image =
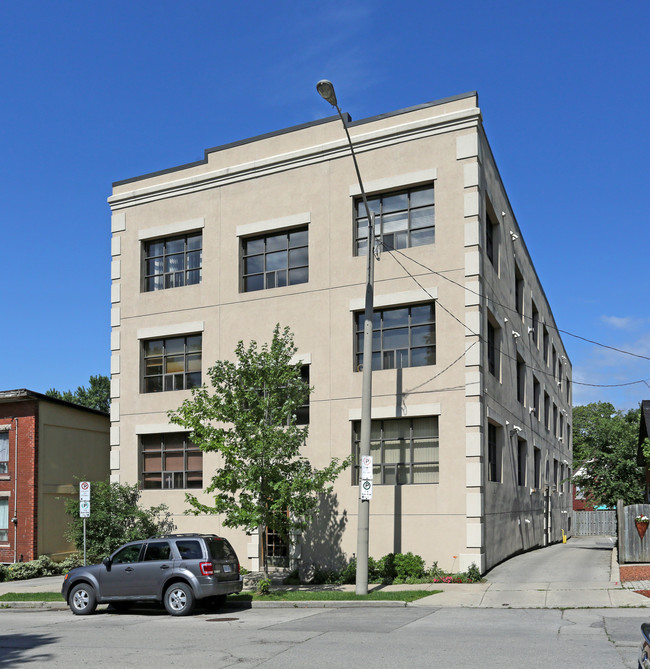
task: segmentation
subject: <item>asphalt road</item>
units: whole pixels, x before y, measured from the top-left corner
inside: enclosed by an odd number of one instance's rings
[[[306,609],[227,609],[219,614],[200,614],[185,618],[172,618],[159,609],[144,609],[124,614],[102,612],[78,618],[67,611],[0,610],[0,667],[14,667],[23,664],[52,667],[86,666],[101,667],[210,667],[225,668],[350,667],[387,668],[404,667],[465,668],[471,666],[500,669],[507,667],[635,668],[640,625],[647,617],[643,611],[632,609],[571,610],[449,609],[405,607],[401,608]]]

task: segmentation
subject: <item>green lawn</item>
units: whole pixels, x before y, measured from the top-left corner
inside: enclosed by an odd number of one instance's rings
[[[368,593],[368,595],[357,595],[353,592],[328,590],[322,591],[272,591],[266,595],[259,595],[255,593],[243,593],[228,596],[228,600],[233,602],[268,601],[291,601],[295,602],[304,601],[399,601],[409,602],[441,592],[440,590],[385,591],[381,590]]]
[[[60,602],[64,601],[60,592],[23,592],[19,593],[15,592],[10,592],[0,596],[0,601],[55,601]]]

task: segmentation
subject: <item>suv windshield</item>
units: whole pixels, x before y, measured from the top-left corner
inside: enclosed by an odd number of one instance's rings
[[[212,559],[221,560],[223,559],[235,561],[237,559],[234,551],[228,542],[222,539],[209,539],[207,543],[210,553]]]

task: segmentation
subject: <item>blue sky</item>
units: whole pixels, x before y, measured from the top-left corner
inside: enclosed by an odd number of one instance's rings
[[[323,77],[334,81],[342,109],[359,119],[477,89],[486,130],[517,219],[561,330],[647,357],[626,356],[565,335],[564,340],[573,364],[575,405],[603,399],[625,409],[650,396],[650,385],[639,383],[619,388],[582,386],[650,381],[650,311],[648,307],[648,221],[643,205],[648,193],[648,79],[650,3],[642,1],[457,2],[365,1],[302,3],[279,1],[213,2],[129,1],[26,1],[0,3],[0,219],[2,245],[0,390],[25,387],[42,393],[52,386],[62,390],[86,384],[91,374],[109,373],[110,211],[106,202],[112,182],[200,159],[204,149],[328,116],[333,110],[316,94],[315,83]]]

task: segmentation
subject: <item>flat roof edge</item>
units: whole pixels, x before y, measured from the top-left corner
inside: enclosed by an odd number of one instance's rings
[[[221,151],[308,128],[339,120],[337,114],[320,119],[296,125],[262,134],[210,148],[204,150],[204,159],[165,169],[152,172],[111,183],[113,188],[143,180],[207,164],[209,158],[209,154]],[[391,117],[472,97],[478,98],[478,91],[471,91],[466,93],[448,97],[398,110],[364,118],[353,122],[348,112],[343,112],[349,126],[356,126]]]

